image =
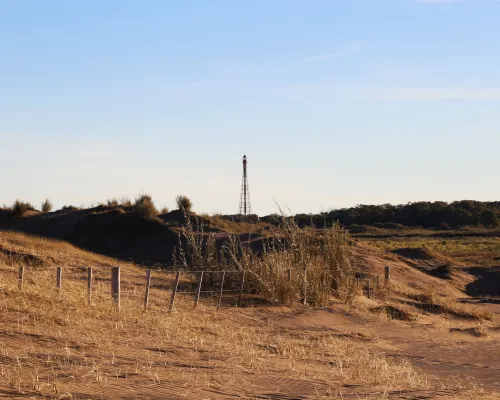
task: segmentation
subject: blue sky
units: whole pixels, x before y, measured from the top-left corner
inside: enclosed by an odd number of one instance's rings
[[[112,197],[150,192],[158,205],[173,208],[175,195],[182,193],[192,197],[196,211],[234,213],[238,211],[242,156],[247,153],[252,207],[260,216],[276,211],[275,201],[295,212],[314,212],[358,204],[401,203],[422,200],[499,200],[500,92],[500,2],[493,0],[322,0],[100,1],[0,0],[0,170],[3,174],[0,203],[12,203],[17,197],[38,204],[48,196],[56,206],[90,204]]]

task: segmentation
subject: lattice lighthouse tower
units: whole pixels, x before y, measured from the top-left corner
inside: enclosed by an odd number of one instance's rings
[[[245,154],[243,157],[243,173],[241,189],[240,201],[239,210],[239,214],[246,216],[252,214],[250,199],[250,195],[248,182],[247,169],[247,158]]]

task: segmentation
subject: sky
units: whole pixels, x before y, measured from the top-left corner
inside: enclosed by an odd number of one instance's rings
[[[263,216],[277,211],[276,203],[294,213],[316,212],[361,204],[404,203],[416,201],[499,200],[500,126],[500,2],[495,0],[189,0],[73,0],[0,0],[0,203],[11,203],[18,198],[38,205],[47,197],[57,206],[98,204],[109,198],[150,193],[158,207],[175,208],[175,195],[184,194],[191,198],[196,212],[237,214],[239,202],[243,154],[248,156],[248,175],[253,212]]]

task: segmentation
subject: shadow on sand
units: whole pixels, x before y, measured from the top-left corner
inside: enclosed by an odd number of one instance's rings
[[[465,286],[466,292],[469,296],[500,296],[500,266],[496,266],[494,267],[471,267],[466,269],[466,272],[476,277],[475,281]]]

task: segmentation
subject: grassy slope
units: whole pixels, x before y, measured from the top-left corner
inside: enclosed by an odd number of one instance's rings
[[[386,358],[375,349],[376,338],[362,326],[352,326],[341,331],[315,328],[294,323],[296,316],[303,312],[301,308],[225,308],[218,313],[208,300],[196,311],[192,310],[192,297],[179,295],[176,312],[167,314],[171,276],[154,275],[150,308],[147,312],[142,311],[143,271],[133,265],[83,251],[65,243],[37,238],[21,234],[0,232],[0,360],[0,393],[11,397],[98,398],[255,398],[276,393],[308,397],[330,397],[357,398],[359,393],[365,398],[399,397],[401,389],[411,396],[437,393],[437,389],[405,360]],[[109,267],[121,264],[124,283],[121,313],[114,311],[109,294]],[[96,275],[94,305],[86,306],[85,272],[81,266],[94,266]],[[393,295],[364,307],[362,300],[358,302],[359,309],[350,309],[349,313],[364,313],[370,307],[396,301],[399,295],[408,294],[409,287],[404,285]],[[378,261],[369,249],[358,249],[370,272],[378,271],[387,260],[382,255]],[[63,266],[65,278],[61,295],[54,290],[54,266]],[[23,263],[28,266],[24,291],[17,288],[17,267]],[[458,399],[469,394],[466,390],[441,391],[443,396]],[[408,266],[398,263],[394,277],[409,275]],[[474,398],[487,398],[474,392]],[[341,311],[344,306],[336,305]]]

